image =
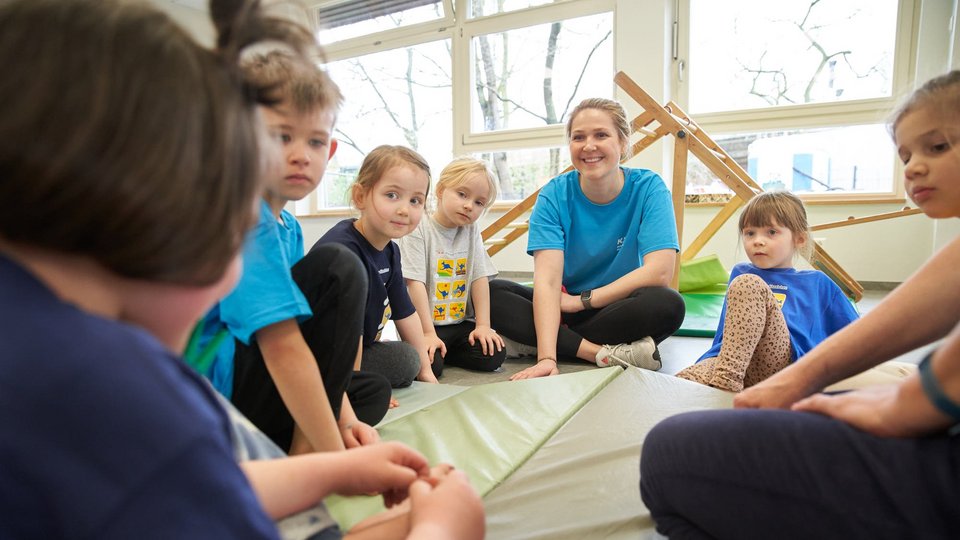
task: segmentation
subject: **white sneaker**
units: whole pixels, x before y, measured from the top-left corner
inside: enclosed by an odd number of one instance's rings
[[[537,351],[536,347],[527,345],[520,343],[501,335],[502,340],[503,338],[507,358],[518,358],[527,356],[531,356],[535,357],[537,355]]]
[[[615,345],[602,345],[596,356],[596,362],[599,367],[606,367],[612,365],[619,365],[624,367],[631,366],[656,371],[660,369],[662,365],[659,352],[653,339],[648,336],[634,342]]]

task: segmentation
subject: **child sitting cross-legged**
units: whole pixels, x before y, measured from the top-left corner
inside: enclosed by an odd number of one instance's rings
[[[484,162],[473,158],[459,158],[447,165],[440,173],[436,188],[437,210],[431,215],[425,216],[416,230],[400,239],[403,271],[409,293],[418,313],[427,342],[434,375],[440,377],[446,364],[482,371],[494,371],[502,365],[506,355],[503,340],[490,326],[490,293],[488,280],[497,273],[484,246],[477,221],[497,198],[496,184],[492,174]]]

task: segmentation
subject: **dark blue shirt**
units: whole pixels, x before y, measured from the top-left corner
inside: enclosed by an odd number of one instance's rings
[[[231,452],[228,418],[202,380],[143,329],[89,314],[63,301],[19,265],[0,255],[0,478],[0,538],[277,538],[276,528],[260,507]]]
[[[377,341],[383,328],[390,319],[401,320],[417,312],[407,292],[401,269],[401,259],[399,247],[392,241],[381,251],[374,248],[354,227],[354,219],[346,219],[336,224],[315,243],[311,250],[324,243],[341,243],[357,254],[367,271],[369,285],[364,317],[363,342],[365,346]]]

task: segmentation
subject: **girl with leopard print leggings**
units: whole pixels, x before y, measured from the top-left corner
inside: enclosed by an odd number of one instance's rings
[[[693,365],[679,372],[676,376],[724,390],[738,392],[771,376],[799,358],[829,336],[857,318],[857,312],[836,284],[818,270],[795,270],[793,263],[796,254],[812,248],[805,209],[798,197],[784,190],[760,193],[749,201],[740,216],[739,228],[744,249],[750,262],[738,264],[732,271],[720,321],[712,347]]]

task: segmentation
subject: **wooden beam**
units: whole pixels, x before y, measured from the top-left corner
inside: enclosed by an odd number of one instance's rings
[[[743,200],[734,195],[720,210],[688,247],[682,251],[681,257],[681,261],[684,262],[694,259],[710,238],[714,236],[719,229],[736,211],[739,207],[743,205]]]
[[[811,228],[812,231],[818,231],[858,224],[890,219],[923,213],[921,209],[911,209],[906,207],[898,211],[873,215],[860,218],[855,218],[851,216],[845,220],[835,221],[813,226]]]

